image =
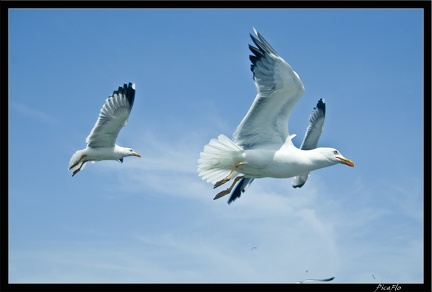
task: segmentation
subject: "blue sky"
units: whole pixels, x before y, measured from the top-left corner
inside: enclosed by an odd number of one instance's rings
[[[417,9],[10,9],[9,17],[9,283],[291,283],[305,279],[335,277],[333,283],[420,283],[424,282],[423,209],[424,125],[423,107],[423,10]],[[306,92],[291,115],[289,131],[298,135],[294,142],[299,147],[311,112],[320,98],[325,98],[327,106],[325,128],[318,145],[335,147],[356,163],[354,168],[338,165],[313,172],[303,189],[292,189],[291,179],[257,179],[240,199],[228,206],[226,197],[213,201],[216,190],[197,175],[197,160],[205,144],[222,133],[230,137],[251,105],[256,93],[250,66],[248,45],[254,26],[300,76]],[[112,160],[90,164],[73,178],[67,170],[69,159],[76,150],[82,149],[104,101],[119,86],[130,81],[136,83],[136,99],[128,124],[120,133],[117,144],[134,148],[143,158],[127,157],[122,165]]]

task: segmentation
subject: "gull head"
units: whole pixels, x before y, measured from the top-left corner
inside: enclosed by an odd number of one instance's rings
[[[345,157],[336,149],[332,148],[321,147],[315,149],[319,155],[321,157],[316,160],[322,161],[325,164],[329,165],[333,165],[341,163],[351,167],[354,167],[354,162],[351,160]]]
[[[351,167],[354,167],[354,162],[351,160],[343,156],[342,155],[338,150],[334,149],[329,149],[330,152],[334,159],[339,163],[341,163],[347,165]]]
[[[123,148],[122,151],[125,157],[128,156],[132,156],[141,157],[141,155],[137,153],[131,148]]]

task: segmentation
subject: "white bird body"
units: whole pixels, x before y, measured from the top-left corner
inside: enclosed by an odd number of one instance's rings
[[[315,170],[336,164],[339,161],[332,161],[321,155],[322,151],[315,149],[307,151],[303,151],[293,146],[287,146],[285,145],[276,151],[272,150],[246,150],[244,158],[245,163],[237,168],[238,172],[243,174],[247,177],[262,178],[266,177],[277,178],[290,178],[299,175],[305,174]],[[302,155],[298,155],[301,151]]]
[[[86,140],[87,145],[85,149],[76,151],[71,158],[69,164],[69,170],[73,172],[72,175],[73,176],[85,167],[86,161],[94,162],[104,160],[116,160],[122,163],[124,157],[131,156],[142,157],[131,148],[119,146],[115,144],[119,131],[126,125],[134,102],[135,92],[135,84],[129,83],[129,85],[124,84],[124,86],[113,92],[113,94],[107,98],[101,110],[97,120]]]
[[[332,148],[319,148],[308,150],[300,150],[291,143],[285,143],[279,149],[269,146],[264,148],[260,147],[243,150],[225,136],[221,134],[216,141],[214,138],[207,146],[201,156],[201,166],[200,171],[204,179],[213,184],[228,176],[233,167],[238,161],[243,163],[236,168],[236,172],[252,178],[263,178],[267,177],[274,178],[289,178],[308,173],[312,171],[339,163],[339,159],[334,159],[333,151],[338,151]],[[209,151],[208,147],[213,147],[213,151]],[[223,143],[229,143],[232,145],[227,145]],[[330,152],[330,156],[325,154]],[[224,149],[219,152],[218,149]],[[206,168],[202,167],[206,164]]]
[[[98,161],[107,160],[119,160],[126,156],[130,156],[128,155],[131,154],[130,148],[123,147],[116,145],[113,147],[101,147],[95,148],[87,146],[85,149],[79,150],[75,152],[70,161],[70,165],[76,162],[82,155],[86,155],[86,159],[89,161],[94,161],[94,162]]]
[[[202,179],[213,184],[215,188],[234,178],[234,181],[230,188],[217,194],[215,199],[230,193],[235,184],[241,179],[240,183],[229,200],[228,204],[240,196],[255,178],[286,178],[295,177],[293,187],[301,187],[306,181],[310,172],[322,168],[341,163],[354,167],[353,161],[343,157],[335,148],[316,148],[324,123],[325,105],[322,99],[318,102],[317,107],[310,117],[310,124],[307,130],[301,148],[297,148],[292,142],[293,135],[289,133],[288,128],[289,117],[293,109],[304,93],[304,86],[298,75],[285,60],[281,58],[265,39],[254,29],[258,39],[251,35],[252,40],[257,47],[248,46],[254,55],[250,55],[251,67],[256,88],[257,94],[249,110],[242,120],[233,134],[233,141],[223,135],[219,135],[217,139],[211,139],[201,153],[198,162],[198,172]]]

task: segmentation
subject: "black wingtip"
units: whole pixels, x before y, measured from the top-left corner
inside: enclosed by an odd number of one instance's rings
[[[124,94],[128,100],[131,108],[133,107],[135,95],[135,83],[129,82],[128,84],[124,83],[123,87],[119,86],[118,90],[113,93],[114,94]]]
[[[257,62],[267,55],[270,54],[278,55],[276,51],[274,49],[265,39],[255,28],[253,28],[255,33],[257,37],[256,37],[251,34],[249,34],[252,40],[256,47],[249,45],[249,50],[255,55],[250,55],[250,59],[252,63],[251,68],[251,70],[253,73],[257,66]]]
[[[316,108],[323,111],[323,112],[325,116],[326,108],[325,101],[321,98],[320,99],[317,104]]]
[[[248,45],[250,50],[254,55],[249,55],[249,58],[251,62],[252,63],[250,68],[252,72],[254,72],[256,67],[257,67],[257,62],[264,56],[264,52],[258,48],[251,46],[253,45]]]
[[[227,202],[229,204],[230,204],[236,200],[236,199],[241,197],[242,192],[243,192],[241,188],[238,186],[242,185],[239,183],[232,193]]]
[[[230,204],[236,200],[236,199],[241,197],[241,195],[245,192],[248,187],[252,182],[255,179],[251,178],[242,178],[238,183],[236,187],[232,192],[230,197],[227,203]]]

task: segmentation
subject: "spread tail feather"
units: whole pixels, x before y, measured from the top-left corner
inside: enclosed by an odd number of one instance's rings
[[[228,176],[235,164],[242,160],[243,149],[223,134],[220,134],[217,139],[212,138],[208,144],[204,146],[203,152],[200,153],[200,157],[198,161],[198,171],[203,180],[214,184]],[[235,177],[236,173],[232,176]]]

